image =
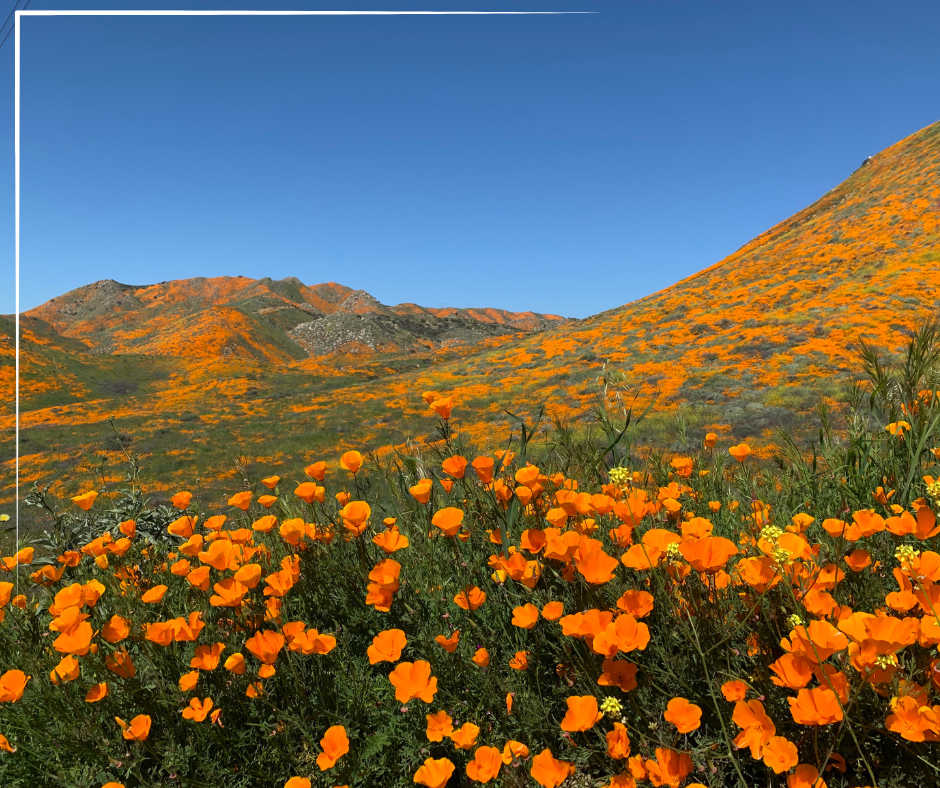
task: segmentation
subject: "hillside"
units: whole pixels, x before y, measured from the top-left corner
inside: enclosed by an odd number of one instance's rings
[[[413,391],[434,388],[450,391],[463,406],[478,413],[494,400],[535,404],[547,399],[555,411],[576,418],[585,414],[595,398],[590,384],[600,373],[602,361],[625,373],[627,388],[646,403],[658,395],[662,406],[691,405],[702,426],[727,426],[736,438],[761,438],[775,426],[791,427],[820,397],[839,394],[857,366],[854,343],[861,337],[890,352],[906,343],[905,333],[940,311],[940,126],[937,122],[870,158],[848,179],[801,212],[775,226],[720,262],[662,291],[617,309],[474,356],[466,363],[429,374],[415,374],[408,385]]]
[[[64,493],[105,461],[105,478],[114,479],[122,445],[139,453],[150,489],[169,490],[175,486],[234,477],[237,463],[288,475],[314,459],[333,458],[341,447],[387,446],[434,430],[420,393],[429,389],[453,395],[460,429],[474,438],[508,430],[506,409],[525,413],[546,402],[553,415],[577,421],[588,415],[604,364],[624,374],[624,390],[644,404],[658,396],[661,425],[680,405],[691,434],[707,428],[766,445],[777,425],[799,432],[819,398],[837,396],[852,377],[855,341],[863,337],[890,351],[904,343],[904,333],[939,313],[940,287],[940,124],[934,124],[876,155],[821,199],[709,268],[658,293],[583,321],[560,322],[552,316],[484,310],[431,310],[412,305],[384,306],[367,294],[334,284],[306,287],[297,280],[198,279],[141,287],[99,281],[31,311],[24,323],[22,428],[23,477],[27,482],[56,479]],[[0,354],[10,364],[12,331],[7,324]]]
[[[111,280],[99,281],[64,294],[26,313],[28,317],[43,321],[62,336],[81,340],[91,352],[118,355],[135,354],[213,358],[231,356],[283,363],[313,355],[377,351],[392,352],[417,347],[437,347],[530,331],[538,331],[565,322],[560,316],[509,312],[496,309],[427,309],[411,303],[387,307],[366,292],[331,283],[308,286],[293,277],[281,280],[222,277],[189,279],[144,286],[125,285]]]

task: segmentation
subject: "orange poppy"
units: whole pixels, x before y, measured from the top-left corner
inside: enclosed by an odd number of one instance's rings
[[[619,616],[612,624],[608,624],[602,633],[608,641],[615,645],[620,651],[627,652],[635,650],[645,650],[650,640],[650,633],[647,625],[638,621],[631,615],[626,613]]]
[[[762,753],[763,762],[777,774],[788,771],[799,763],[797,747],[785,737],[775,736],[765,746]]]
[[[853,572],[861,572],[872,563],[870,554],[867,550],[861,549],[857,549],[844,558],[846,563]]]
[[[601,686],[615,686],[625,693],[637,688],[636,675],[638,669],[636,664],[622,660],[615,660],[607,657],[602,664],[603,672],[596,683]]]
[[[318,481],[323,481],[325,477],[326,467],[326,463],[323,461],[318,461],[306,467],[304,471],[306,475]]]
[[[50,679],[54,685],[58,683],[71,681],[77,679],[80,673],[80,665],[77,659],[71,655],[67,655],[61,659],[57,666],[50,672]]]
[[[168,589],[169,588],[165,585],[158,585],[153,587],[143,594],[141,598],[141,602],[153,604],[161,603]]]
[[[747,690],[747,686],[744,682],[737,680],[731,680],[724,683],[721,688],[722,694],[727,701],[732,702],[740,701],[745,698]]]
[[[212,710],[213,702],[211,698],[207,697],[203,702],[196,698],[192,698],[189,703],[189,706],[182,710],[182,716],[186,719],[196,722],[203,722]]]
[[[423,479],[416,484],[410,487],[409,488],[409,492],[418,503],[424,504],[428,503],[431,495],[433,483],[431,480]]]
[[[493,459],[485,456],[475,458],[471,464],[475,471],[480,481],[484,484],[490,483],[493,479],[493,472],[495,463]]]
[[[347,530],[358,536],[366,529],[371,513],[371,508],[368,503],[361,501],[351,501],[344,506],[340,512],[340,515]]]
[[[187,508],[192,498],[192,493],[185,491],[181,491],[171,497],[171,502],[174,507],[183,510]]]
[[[608,755],[615,760],[622,760],[628,758],[630,754],[631,744],[628,734],[627,728],[620,722],[614,722],[614,730],[607,732],[606,737]]]
[[[428,757],[415,773],[413,780],[415,783],[426,786],[426,788],[444,788],[450,779],[455,769],[454,764],[447,758],[436,759]]]
[[[17,669],[13,669],[5,672],[0,678],[0,702],[18,702],[22,697],[27,683],[31,678],[22,671]]]
[[[417,698],[427,703],[431,703],[437,690],[437,679],[431,675],[431,665],[422,659],[413,663],[407,662],[400,662],[389,676],[389,680],[396,689],[396,699],[402,703],[406,703],[413,699]]]
[[[242,675],[245,671],[245,661],[243,655],[240,653],[234,653],[226,659],[224,665],[225,669],[237,675]]]
[[[394,598],[392,591],[376,583],[370,583],[367,588],[367,593],[365,601],[366,604],[375,607],[375,609],[381,612],[389,612]]]
[[[833,654],[843,650],[848,647],[848,638],[828,621],[814,620],[807,626],[800,626],[793,629],[790,633],[789,640],[785,639],[782,644],[790,652],[804,657],[812,662],[817,663],[824,661]]]
[[[453,405],[453,401],[451,397],[448,397],[430,402],[430,408],[434,410],[441,418],[446,420],[450,418]]]
[[[542,610],[542,615],[546,620],[555,621],[562,617],[564,610],[563,602],[556,601],[551,601],[544,606]]]
[[[115,719],[122,730],[124,740],[139,741],[143,741],[148,738],[152,722],[151,717],[147,715],[137,715],[128,723],[119,718],[115,717]]]
[[[796,767],[793,774],[789,775],[787,779],[787,788],[828,788],[826,783],[820,778],[818,770],[815,766],[807,764],[801,764]]]
[[[585,731],[594,726],[602,717],[603,713],[598,710],[597,699],[593,696],[571,696],[566,699],[568,709],[560,725],[563,730],[568,732]]]
[[[718,437],[716,433],[710,432],[706,434],[703,442],[706,447],[711,448],[715,446]]]
[[[187,539],[193,536],[194,527],[198,518],[186,515],[182,515],[167,526],[168,533]]]
[[[648,779],[655,785],[678,786],[693,769],[693,763],[689,755],[665,748],[655,748],[656,760],[646,760],[645,765]]]
[[[677,697],[669,701],[664,717],[666,721],[674,725],[679,733],[684,734],[698,729],[701,723],[702,709],[698,705],[691,703],[685,698]]]
[[[294,585],[294,580],[292,574],[289,570],[283,569],[274,573],[265,578],[266,587],[263,592],[264,596],[284,597]]]
[[[216,593],[210,597],[210,605],[217,607],[227,606],[230,607],[237,607],[241,605],[245,595],[249,589],[233,578],[226,578],[218,583],[214,584],[213,588]]]
[[[278,532],[283,540],[293,547],[297,547],[308,531],[303,518],[291,518],[284,521],[279,527]]]
[[[436,512],[432,518],[432,524],[440,529],[447,536],[451,537],[455,536],[460,529],[464,518],[464,512],[460,509],[453,507],[447,507]]]
[[[407,548],[409,544],[408,538],[400,533],[396,525],[393,527],[373,537],[372,542],[378,546],[387,554],[390,555],[398,550]]]
[[[478,747],[474,754],[474,759],[467,764],[466,771],[468,777],[476,782],[485,783],[495,778],[498,774],[502,765],[502,754],[498,748],[487,746]]]
[[[479,727],[472,723],[466,722],[460,728],[453,731],[449,737],[457,749],[470,750],[475,744],[480,731]]]
[[[295,487],[294,494],[306,503],[311,504],[315,502],[323,502],[325,498],[325,488],[318,485],[312,482],[304,482]]]
[[[224,539],[217,539],[210,544],[207,550],[202,551],[198,553],[198,557],[201,562],[210,566],[220,571],[234,569],[238,566],[239,560],[239,554],[237,548],[231,541]]]
[[[523,743],[513,740],[509,740],[505,745],[502,754],[502,760],[504,764],[510,764],[515,760],[520,760],[528,757],[529,753],[528,747]]]
[[[653,610],[654,604],[654,599],[652,595],[646,591],[628,590],[618,599],[616,604],[619,609],[637,618],[642,618],[647,616]]]
[[[452,653],[457,649],[459,642],[459,630],[457,630],[449,637],[441,635],[435,637],[436,642],[448,653]]]
[[[442,461],[442,467],[444,472],[456,479],[463,479],[466,467],[468,463],[464,457],[456,455]]]
[[[111,644],[116,643],[128,637],[130,630],[129,626],[130,622],[122,617],[115,614],[111,618],[102,628],[101,633],[102,637]]]
[[[400,588],[399,579],[401,565],[396,561],[392,559],[384,559],[375,565],[369,574],[369,580],[375,585],[388,591],[394,593]]]
[[[170,568],[171,573],[178,576],[185,577],[191,573],[191,562],[186,559],[181,559],[175,562]]]
[[[813,676],[813,662],[798,654],[788,653],[769,665],[770,670],[777,675],[771,676],[771,680],[775,685],[796,690],[805,687]]]
[[[441,742],[445,736],[449,737],[453,731],[452,718],[448,715],[446,711],[442,710],[432,714],[426,715],[427,726],[426,731],[426,735],[429,741],[434,742]]]
[[[513,617],[511,623],[515,626],[525,629],[532,629],[536,624],[539,617],[539,610],[533,605],[529,603],[523,606],[519,606],[513,609]]]
[[[744,443],[728,448],[729,454],[739,462],[743,462],[746,457],[751,453],[750,447]]]
[[[573,763],[559,760],[552,755],[550,749],[546,748],[532,759],[530,774],[535,781],[545,788],[556,788],[570,776],[575,773],[575,767]]]
[[[404,631],[399,629],[391,629],[380,632],[376,635],[367,650],[370,664],[376,664],[383,661],[394,662],[399,661],[403,649],[407,644],[407,639]]]
[[[60,629],[60,634],[53,642],[53,646],[58,652],[82,656],[88,652],[94,633],[91,626],[86,620],[88,615],[75,613],[74,618],[75,623],[64,629]]]
[[[110,671],[123,678],[133,678],[136,674],[136,668],[129,654],[126,649],[120,649],[105,657],[105,667]]]
[[[247,491],[243,491],[231,496],[228,500],[228,505],[247,511],[254,493]]]
[[[285,783],[284,788],[311,788],[311,780],[308,778],[297,776],[292,777]]]
[[[940,730],[940,706],[929,707],[925,701],[906,695],[892,701],[891,706],[892,714],[886,719],[886,727],[909,741],[922,742],[926,740],[937,741]]]
[[[739,552],[735,544],[729,540],[723,537],[706,536],[690,543],[682,541],[679,546],[679,550],[695,571],[702,573],[715,573],[722,569],[730,558]]]
[[[486,599],[486,593],[475,586],[465,588],[454,597],[454,602],[461,608],[465,610],[472,611],[476,610],[484,604]]]
[[[216,643],[211,645],[201,645],[197,647],[194,656],[191,660],[190,667],[197,669],[210,671],[217,668],[220,660],[220,656],[226,645],[222,643]]]
[[[358,472],[361,468],[363,459],[359,451],[352,450],[344,453],[340,459],[340,467],[354,474]]]
[[[90,491],[71,498],[72,502],[76,504],[81,510],[88,511],[90,509],[98,495],[98,493],[94,491]]]
[[[89,703],[97,702],[108,696],[109,692],[109,688],[107,682],[101,682],[92,686],[85,695],[85,701]]]
[[[172,622],[157,622],[143,625],[146,639],[159,645],[166,647],[174,642],[175,632],[175,628]]]
[[[589,584],[596,585],[606,583],[613,579],[614,571],[619,564],[618,560],[608,555],[601,548],[596,548],[580,558],[577,563],[577,570]]]
[[[485,648],[480,648],[475,651],[472,661],[480,667],[488,667],[490,660],[490,656],[488,650]]]
[[[328,728],[320,744],[323,751],[317,756],[317,764],[321,771],[332,768],[340,757],[348,753],[349,749],[349,741],[344,727],[340,725],[335,725]]]
[[[520,540],[520,544],[522,548],[531,553],[538,553],[546,546],[546,536],[544,531],[536,529],[525,529],[521,535]]]
[[[759,593],[764,593],[767,589],[778,585],[781,578],[775,566],[774,559],[768,556],[763,556],[759,558],[755,557],[741,559],[735,566],[735,571],[742,581]]]
[[[178,685],[181,692],[188,692],[195,688],[198,683],[198,681],[200,674],[198,670],[193,670],[180,677]]]
[[[751,755],[755,760],[760,758],[764,747],[776,733],[775,725],[764,710],[763,704],[759,700],[743,701],[736,702],[732,716],[732,721],[739,727],[743,729],[734,740],[735,747],[741,748],[746,746],[750,748]]]
[[[517,670],[526,670],[528,666],[528,651],[517,651],[514,657],[509,662],[510,667]]]
[[[245,642],[246,648],[260,661],[265,664],[273,664],[276,660],[280,651],[284,647],[285,639],[281,633],[270,630],[260,630]]]
[[[238,583],[249,589],[254,589],[260,582],[262,571],[262,567],[258,564],[254,563],[250,563],[244,565],[235,572],[233,579]]]
[[[813,689],[800,689],[796,698],[787,698],[794,721],[802,725],[809,725],[820,726],[841,721],[843,717],[843,712],[836,694],[827,687],[817,687]]]

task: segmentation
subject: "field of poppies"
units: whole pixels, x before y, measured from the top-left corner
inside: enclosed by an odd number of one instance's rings
[[[351,451],[310,464],[303,478],[248,478],[212,511],[197,508],[192,490],[179,490],[169,506],[150,506],[130,454],[127,482],[121,490],[76,489],[70,501],[57,502],[37,487],[27,501],[47,513],[48,531],[1,558],[0,593],[0,782],[4,788],[182,786],[298,788],[348,786],[612,786],[846,788],[936,785],[940,779],[940,481],[940,332],[935,324],[920,331],[894,366],[867,348],[844,430],[835,430],[822,410],[818,440],[804,448],[786,440],[774,462],[758,463],[746,444],[728,445],[709,432],[693,454],[654,452],[640,461],[630,442],[638,417],[611,397],[598,408],[595,432],[520,423],[499,449],[470,445],[459,430],[460,408],[445,392],[423,394],[440,439],[419,450],[380,457]]]

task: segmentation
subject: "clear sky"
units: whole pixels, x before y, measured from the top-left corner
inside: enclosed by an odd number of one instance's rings
[[[498,307],[583,317],[655,292],[725,256],[837,185],[870,155],[940,118],[940,4],[933,2],[594,2],[580,0],[404,2],[150,2],[152,8],[591,10],[599,13],[566,16],[225,18],[25,18],[22,36],[22,201],[21,306],[26,309],[91,281],[108,278],[135,285],[196,276],[297,277],[309,284],[332,280],[367,290],[385,303]],[[0,238],[7,276],[0,297],[0,312],[13,312],[13,37],[0,49],[3,153]],[[134,7],[135,2],[33,0],[29,9]],[[0,0],[4,18],[13,0]]]

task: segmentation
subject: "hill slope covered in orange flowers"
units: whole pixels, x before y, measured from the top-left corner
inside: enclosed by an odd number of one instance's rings
[[[64,495],[92,468],[119,460],[123,446],[139,454],[151,490],[232,477],[253,462],[260,469],[296,470],[312,459],[335,456],[340,448],[378,448],[432,433],[434,422],[419,394],[427,389],[453,395],[458,426],[473,437],[512,424],[505,410],[531,414],[544,402],[551,413],[577,422],[589,417],[604,365],[623,374],[623,390],[644,405],[657,398],[661,426],[678,411],[697,440],[700,430],[714,428],[737,440],[771,441],[775,426],[800,431],[820,397],[838,397],[858,367],[854,345],[862,337],[891,352],[905,343],[905,333],[938,313],[940,287],[940,124],[933,124],[871,158],[841,185],[715,265],[658,293],[588,319],[556,323],[555,317],[484,310],[431,310],[411,305],[383,306],[363,292],[332,284],[307,287],[296,280],[190,280],[136,288],[105,281],[89,285],[34,310],[24,318],[21,433],[23,481],[57,481]],[[12,325],[3,324],[5,379],[11,391]],[[9,439],[3,457],[13,455]]]

